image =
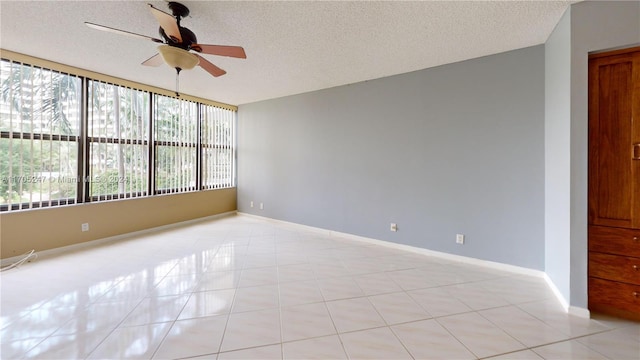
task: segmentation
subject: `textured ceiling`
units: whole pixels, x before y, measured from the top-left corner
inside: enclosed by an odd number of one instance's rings
[[[181,24],[196,33],[199,43],[244,46],[248,59],[237,59],[204,55],[209,60],[227,71],[226,75],[214,79],[199,67],[180,74],[180,92],[236,105],[363,81],[417,70],[544,43],[571,1],[428,1],[410,2],[388,1],[331,2],[327,1],[281,2],[272,1],[244,2],[184,1],[192,12]],[[158,38],[157,24],[144,1],[5,1],[0,3],[0,48],[38,57],[171,90],[175,87],[174,70],[165,65],[157,68],[141,66],[140,63],[156,53],[155,43],[143,40],[90,29],[82,23],[88,21]],[[164,1],[148,1],[158,8],[169,12]]]

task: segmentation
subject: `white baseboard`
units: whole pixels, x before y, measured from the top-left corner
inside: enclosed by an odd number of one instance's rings
[[[571,307],[557,287],[544,271],[484,260],[458,255],[440,252],[403,244],[399,244],[381,240],[369,238],[351,234],[328,230],[305,225],[298,224],[261,216],[239,212],[238,215],[247,216],[256,218],[288,226],[305,230],[368,243],[411,252],[424,255],[437,257],[453,261],[482,266],[493,269],[501,270],[523,275],[533,276],[543,278],[552,290],[555,296],[567,313],[586,318],[591,317],[588,309],[572,306]]]
[[[548,286],[550,287],[558,301],[559,301],[565,310],[565,311],[569,312],[569,304],[568,302],[562,294],[555,284],[547,274],[545,272],[544,277],[544,278]]]
[[[569,306],[568,311],[568,313],[579,317],[586,318],[590,318],[590,312],[588,309],[574,306]]]
[[[506,271],[519,274],[540,277],[547,276],[543,271],[490,261],[436,251],[417,247],[409,245],[395,243],[387,241],[370,238],[352,234],[323,229],[306,225],[303,225],[261,216],[239,212],[238,215],[253,217],[272,222],[309,231],[323,233],[328,235],[367,243],[411,252],[424,255],[437,257],[453,261],[482,266],[494,269]]]
[[[417,247],[409,245],[395,243],[382,240],[368,238],[341,232],[330,232],[337,237],[341,237],[372,244],[406,251],[428,256],[431,256],[453,261],[474,265],[481,266],[493,269],[506,271],[518,274],[540,277],[545,276],[544,272],[538,270],[485,260],[459,255],[441,252]]]
[[[296,229],[306,230],[307,231],[324,234],[325,235],[329,234],[330,236],[331,231],[326,229],[319,228],[301,224],[271,218],[258,215],[241,212],[238,212],[237,215],[242,216],[258,219],[264,221],[276,223],[282,225]]]
[[[545,273],[544,278],[550,288],[553,292],[556,298],[560,303],[566,312],[573,315],[584,318],[590,318],[590,312],[588,309],[570,305],[569,303],[562,294],[550,277]]]
[[[102,244],[124,240],[133,237],[174,228],[225,217],[235,215],[238,211],[232,211],[223,213],[200,218],[192,219],[160,226],[108,237],[84,242],[35,252],[39,258],[59,255],[68,252],[96,246]],[[22,259],[25,255],[20,255],[4,259],[0,259],[0,266],[3,267],[14,263]]]

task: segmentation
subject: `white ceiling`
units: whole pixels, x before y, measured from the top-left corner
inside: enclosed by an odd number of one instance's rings
[[[244,46],[248,59],[237,59],[204,55],[209,60],[227,71],[226,75],[215,79],[199,67],[180,74],[180,90],[184,93],[236,105],[374,79],[544,43],[567,7],[575,1],[421,1],[415,2],[381,1],[334,2],[324,1],[283,2],[269,1],[202,1],[184,0],[192,14],[180,23],[196,33],[199,43]],[[156,43],[87,28],[83,22],[88,21],[158,38],[158,25],[144,1],[6,1],[0,3],[0,48],[38,57],[171,90],[175,87],[175,72],[166,65],[157,68],[141,66],[141,62],[155,54]],[[164,1],[147,1],[156,7],[169,12]]]

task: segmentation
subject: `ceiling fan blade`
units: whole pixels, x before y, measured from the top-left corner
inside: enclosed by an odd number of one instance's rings
[[[154,7],[150,4],[148,4],[151,12],[157,20],[167,36],[171,37],[175,42],[182,43],[182,38],[178,27],[177,20],[173,16]]]
[[[156,67],[161,65],[164,63],[164,59],[162,58],[161,54],[158,53],[156,54],[143,62],[142,61],[142,65],[148,66],[152,66]]]
[[[199,59],[199,66],[203,68],[206,71],[215,77],[218,77],[222,75],[226,74],[226,71],[218,67],[199,55],[195,54]]]
[[[86,25],[91,28],[103,31],[105,31],[117,34],[125,35],[133,37],[141,38],[155,42],[159,43],[163,43],[163,41],[159,39],[127,31],[113,28],[106,26],[92,23],[88,22],[85,22]]]
[[[238,46],[211,45],[199,44],[192,44],[191,47],[192,50],[206,54],[224,56],[238,58],[246,58],[246,54],[243,48]]]

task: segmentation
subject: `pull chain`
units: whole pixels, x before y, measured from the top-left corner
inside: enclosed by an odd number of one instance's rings
[[[176,68],[176,97],[180,97],[179,90],[179,74],[182,69],[180,68]]]

